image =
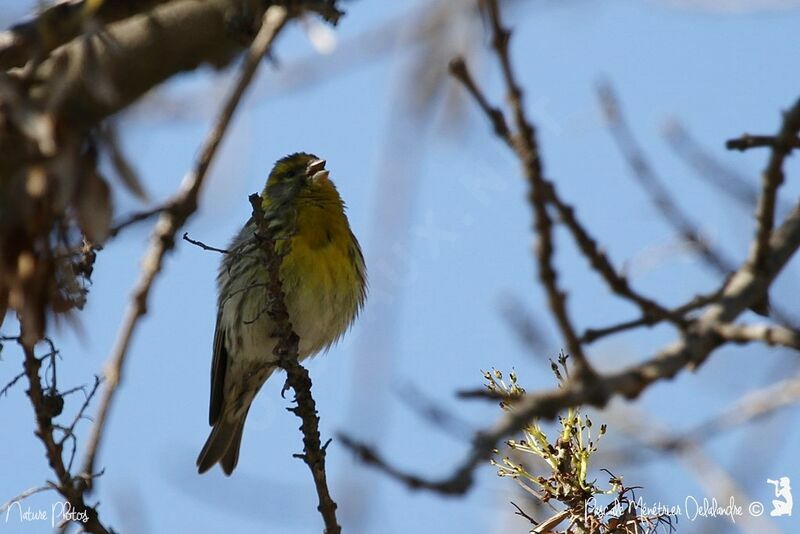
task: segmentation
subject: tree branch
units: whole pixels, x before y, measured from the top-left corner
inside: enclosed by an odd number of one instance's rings
[[[60,410],[53,410],[53,398],[61,398],[57,391],[46,393],[42,387],[39,375],[41,360],[35,356],[33,347],[25,342],[26,337],[22,335],[19,343],[23,348],[25,357],[24,366],[29,385],[27,393],[35,412],[36,420],[36,429],[35,434],[44,445],[49,464],[58,479],[54,486],[78,513],[76,517],[85,512],[85,523],[82,518],[74,520],[86,531],[97,534],[106,534],[110,531],[99,521],[96,509],[87,505],[84,499],[84,490],[83,481],[86,477],[91,478],[92,474],[82,474],[77,477],[73,477],[63,460],[63,441],[56,441],[54,434],[55,428],[51,419],[59,414]]]
[[[193,245],[198,247],[206,251],[211,251],[223,254],[227,254],[231,252],[226,249],[217,248],[206,244],[200,241],[192,239],[188,236],[188,232],[184,232],[182,239]]]
[[[553,264],[554,247],[552,225],[552,221],[547,211],[548,193],[548,184],[545,179],[535,129],[525,115],[523,105],[523,94],[511,65],[508,45],[511,31],[503,27],[497,2],[493,0],[489,0],[482,3],[488,13],[491,25],[492,37],[491,42],[502,71],[507,93],[507,101],[513,115],[516,130],[509,140],[520,161],[529,184],[528,200],[533,208],[534,216],[534,231],[538,241],[535,252],[538,264],[540,281],[545,289],[550,307],[563,336],[568,350],[575,362],[576,374],[580,380],[588,380],[595,374],[584,353],[566,307],[566,294],[558,287],[557,272]]]
[[[36,69],[28,95],[37,108],[52,111],[53,103],[58,102],[59,119],[77,131],[85,132],[107,117],[121,110],[172,76],[208,64],[218,68],[228,65],[257,32],[263,11],[260,3],[243,0],[134,0],[131,9],[119,8],[119,19],[107,17],[116,21],[85,39],[74,39],[51,53]],[[0,142],[0,176],[10,176],[22,166],[30,155],[19,150],[21,139],[19,135],[6,135]],[[292,3],[293,15],[302,11],[315,11],[334,24],[342,13],[329,0],[302,0]],[[113,91],[99,91],[95,78],[86,74],[90,66],[93,72],[102,73],[103,85]],[[17,39],[7,31],[0,40],[0,49]],[[64,29],[64,39],[82,34],[82,28]],[[22,46],[26,51],[19,58],[27,58],[34,48]],[[25,72],[12,72],[15,78],[23,79]],[[108,1],[102,4],[130,4],[130,2]],[[82,9],[83,2],[78,2],[74,9]],[[60,19],[53,24],[68,24]]]
[[[778,136],[752,135],[744,134],[737,138],[726,141],[726,147],[730,150],[746,151],[752,148],[765,147],[770,147],[774,148],[780,146],[785,149],[795,149],[800,148],[800,140],[796,137],[787,137],[782,139]],[[781,143],[787,143],[784,145]]]
[[[15,25],[0,34],[0,70],[6,70],[13,67],[20,67],[29,61],[38,57],[45,57],[53,50],[69,42],[83,33],[90,19],[102,24],[110,24],[129,17],[146,12],[157,5],[166,3],[170,0],[128,0],[124,2],[111,1],[93,2],[90,7],[86,1],[61,2],[42,9],[37,15],[26,21]]]
[[[289,409],[302,421],[300,429],[303,435],[304,452],[294,456],[303,460],[311,471],[319,501],[318,509],[324,521],[326,534],[339,534],[341,529],[336,517],[337,504],[331,497],[327,483],[325,466],[326,450],[330,440],[322,446],[319,431],[319,418],[311,391],[312,383],[307,370],[299,363],[298,354],[299,337],[293,330],[285,301],[280,274],[280,268],[283,257],[276,252],[274,236],[262,209],[262,198],[254,193],[249,198],[252,208],[253,217],[258,229],[256,236],[268,258],[267,267],[269,275],[267,289],[269,302],[267,312],[276,326],[273,335],[277,340],[273,352],[279,367],[286,371],[287,378],[285,388],[290,387],[294,390],[296,406]]]
[[[580,338],[581,342],[585,344],[590,344],[604,337],[632,329],[644,326],[650,327],[663,322],[664,318],[655,317],[651,315],[643,315],[640,318],[611,325],[606,327],[598,328],[587,328]],[[690,312],[706,306],[718,300],[723,290],[720,290],[710,294],[704,295],[697,295],[691,300],[669,311],[672,316],[682,317],[685,323],[689,323],[689,318],[684,316]]]
[[[55,488],[49,485],[34,487],[28,489],[24,491],[12,498],[2,505],[0,507],[0,515],[4,514],[13,504],[21,501],[35,494],[47,491],[54,490]]]
[[[756,222],[756,234],[750,254],[749,261],[751,268],[759,270],[764,269],[769,244],[769,240],[774,224],[777,190],[784,181],[783,164],[792,149],[792,142],[800,131],[800,98],[785,115],[780,130],[776,136],[767,166],[762,175],[762,188],[755,214]]]
[[[783,326],[777,325],[753,324],[736,324],[728,323],[715,326],[715,329],[718,335],[730,342],[742,344],[746,343],[759,342],[763,343],[769,346],[781,346],[800,350],[800,333],[796,330]]]

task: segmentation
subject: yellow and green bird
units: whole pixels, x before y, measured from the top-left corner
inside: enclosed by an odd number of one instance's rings
[[[276,252],[283,255],[279,271],[290,321],[299,338],[299,359],[304,359],[328,348],[339,339],[352,323],[364,304],[366,293],[366,270],[360,246],[350,227],[343,202],[325,167],[325,161],[312,154],[296,153],[280,159],[272,170],[262,194],[265,219],[275,233]],[[218,311],[213,347],[209,423],[213,428],[197,460],[198,471],[202,474],[218,462],[229,476],[237,465],[245,420],[254,397],[276,368],[274,326],[266,311],[268,303],[267,282],[267,258],[261,244],[254,239],[256,225],[251,217],[234,239],[223,259],[218,274]]]

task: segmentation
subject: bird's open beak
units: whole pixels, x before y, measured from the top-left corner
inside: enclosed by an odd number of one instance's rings
[[[327,179],[329,175],[329,171],[325,170],[326,160],[319,159],[312,162],[308,165],[308,174],[311,178],[312,183],[317,181]]]

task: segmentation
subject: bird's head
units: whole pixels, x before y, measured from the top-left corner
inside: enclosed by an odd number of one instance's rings
[[[344,204],[335,186],[329,178],[329,171],[325,169],[325,161],[313,154],[305,153],[294,153],[277,161],[270,174],[262,195],[262,206],[273,227],[294,230],[298,217],[305,213],[326,213],[338,219],[344,217]]]
[[[305,200],[332,201],[339,201],[339,195],[329,178],[329,171],[325,169],[326,161],[313,154],[305,153],[294,153],[277,161],[270,174],[263,195],[265,205],[276,206],[291,205]]]

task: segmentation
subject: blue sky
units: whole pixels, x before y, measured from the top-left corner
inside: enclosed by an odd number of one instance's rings
[[[555,386],[545,361],[561,347],[539,290],[531,250],[530,212],[517,165],[469,101],[461,100],[459,120],[447,122],[442,97],[464,96],[452,81],[418,121],[407,106],[410,89],[420,87],[409,66],[420,57],[412,46],[399,49],[315,83],[287,90],[274,82],[280,72],[264,67],[236,119],[210,176],[199,211],[186,228],[192,237],[222,247],[249,215],[247,195],[260,189],[274,160],[300,149],[324,156],[348,208],[352,227],[364,246],[371,283],[371,298],[360,320],[340,344],[309,364],[325,437],[343,430],[376,445],[398,465],[431,476],[448,474],[468,448],[468,439],[435,428],[408,407],[409,387],[423,392],[476,429],[487,425],[500,414],[496,406],[455,400],[452,392],[482,384],[481,368],[515,369],[528,391]],[[777,129],[780,115],[800,94],[800,72],[792,60],[800,14],[796,9],[732,12],[685,8],[668,2],[572,2],[554,5],[540,1],[514,9],[512,51],[531,115],[538,124],[546,171],[617,264],[632,262],[634,286],[669,303],[680,303],[699,291],[713,289],[716,280],[693,255],[676,251],[676,238],[636,186],[605,128],[595,99],[595,83],[604,78],[615,85],[633,130],[673,193],[705,233],[736,259],[744,258],[752,231],[750,214],[722,198],[671,152],[660,133],[667,118],[678,117],[709,152],[756,183],[767,153],[727,153],[723,141],[744,132],[771,133]],[[231,479],[216,471],[198,477],[193,462],[207,434],[208,379],[215,312],[216,255],[180,243],[155,286],[149,312],[136,335],[99,462],[107,468],[96,493],[103,519],[123,532],[320,532],[312,481],[305,465],[290,456],[302,447],[296,421],[279,395],[281,380],[269,382],[258,397],[248,419],[239,466]],[[513,482],[498,479],[489,465],[479,470],[478,485],[461,500],[411,492],[358,464],[336,441],[329,448],[329,477],[346,532],[524,532],[525,526],[507,502],[517,496]],[[204,70],[174,80],[119,122],[123,144],[156,202],[174,191],[196,153],[232,73]],[[114,342],[149,233],[148,224],[126,231],[98,256],[88,305],[77,327],[62,323],[53,336],[63,355],[58,382],[66,387],[87,383],[102,367]],[[725,348],[697,372],[651,388],[637,404],[646,416],[677,433],[728,407],[739,396],[791,371],[792,356],[760,348]],[[742,430],[709,440],[706,450],[741,483],[751,498],[768,502],[771,488],[763,479],[800,475],[792,453],[800,444],[789,410],[780,424],[758,423],[755,432],[775,432],[767,450],[755,450],[771,462],[741,461]],[[33,414],[21,384],[0,400],[0,426],[4,429],[0,502],[50,477],[40,443],[33,437]],[[556,261],[578,326],[597,326],[636,316],[634,307],[612,298],[560,230]],[[671,460],[655,458],[652,462],[615,467],[651,501],[682,504],[686,495],[704,496],[701,483]],[[595,344],[589,354],[601,369],[615,369],[647,357],[675,336],[668,327],[634,332]],[[520,301],[550,333],[547,351],[536,355],[518,342],[499,311],[509,294]],[[341,43],[403,11],[401,6],[365,1],[352,3],[336,32]],[[276,54],[284,66],[315,53],[301,32],[293,29],[278,42]],[[493,62],[476,57],[478,77],[495,103],[502,101],[502,88]],[[798,269],[792,266],[773,291],[773,299],[791,308]],[[1,353],[0,384],[19,373],[21,356],[11,344]],[[45,526],[0,518],[0,532],[47,532]],[[784,199],[798,198],[798,161],[791,159]],[[609,423],[608,448],[629,440],[600,412],[593,421]],[[33,2],[13,1],[2,16],[9,22],[32,7]],[[710,522],[679,522],[680,532],[730,527]],[[119,214],[143,207],[121,192],[116,199]],[[49,508],[55,495],[44,493],[26,501],[33,508]],[[797,530],[797,518],[773,522],[777,532]],[[81,398],[72,397],[64,413],[77,408]],[[14,324],[9,318],[2,331],[13,334]],[[447,66],[433,63],[433,74]]]

